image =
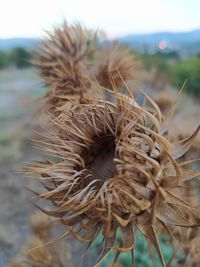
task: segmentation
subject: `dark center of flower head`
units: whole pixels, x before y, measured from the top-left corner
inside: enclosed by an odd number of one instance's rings
[[[104,180],[111,177],[115,174],[116,170],[116,166],[114,161],[115,153],[115,140],[113,136],[105,136],[101,137],[96,137],[94,138],[94,142],[90,149],[84,152],[84,156],[83,157],[85,161],[86,165],[86,169],[87,169],[93,174],[95,178],[99,179]]]

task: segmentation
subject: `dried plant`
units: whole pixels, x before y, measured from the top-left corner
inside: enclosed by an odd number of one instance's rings
[[[101,231],[104,237],[101,254],[95,265],[96,267],[112,248],[116,250],[116,260],[121,252],[133,251],[135,242],[135,230],[138,229],[155,247],[160,257],[163,266],[165,266],[157,237],[160,231],[164,229],[173,237],[173,231],[178,227],[194,227],[199,225],[187,216],[194,211],[190,203],[184,200],[180,192],[185,182],[199,176],[199,172],[185,168],[186,163],[180,163],[179,159],[190,147],[200,128],[199,126],[191,136],[177,143],[171,143],[167,140],[168,118],[164,119],[158,107],[152,99],[146,95],[144,105],[139,107],[129,89],[127,89],[127,96],[120,94],[114,83],[112,91],[106,90],[112,97],[113,103],[104,99],[105,92],[103,88],[97,88],[97,94],[86,104],[79,103],[78,112],[64,109],[59,117],[52,118],[51,124],[44,140],[38,141],[38,147],[42,148],[50,156],[45,156],[45,160],[34,164],[26,168],[26,173],[34,177],[39,177],[45,184],[46,192],[37,194],[38,198],[51,201],[54,205],[51,211],[40,207],[47,215],[59,218],[69,233],[79,240],[87,242],[89,247]],[[118,228],[121,233],[121,243],[116,243],[116,232]]]
[[[28,264],[28,266],[43,267],[43,266],[47,267],[51,267],[55,265],[55,264],[58,259],[55,259],[55,254],[53,255],[47,246],[44,246],[43,242],[38,238],[35,237],[31,239],[27,247],[30,252],[26,252],[26,258],[25,260]]]
[[[175,101],[174,100],[174,96],[171,92],[167,91],[162,91],[164,92],[157,93],[154,98],[154,100],[159,107],[162,112],[165,113],[173,106]]]
[[[41,239],[41,240],[45,241],[49,241],[52,237],[52,224],[49,219],[49,218],[50,217],[45,214],[38,211],[39,212],[35,212],[31,217],[30,221],[31,227],[35,235]]]
[[[187,169],[187,162],[181,162],[180,158],[187,152],[199,131],[200,127],[189,137],[174,143],[168,140],[168,128],[171,117],[170,111],[165,119],[158,106],[165,112],[172,102],[167,97],[156,100],[157,104],[148,96],[143,93],[145,100],[142,106],[138,105],[126,84],[128,80],[134,79],[138,64],[129,50],[116,44],[110,46],[102,47],[94,54],[93,65],[88,65],[88,59],[95,46],[95,36],[79,25],[70,26],[65,22],[62,27],[57,27],[42,44],[40,52],[36,61],[41,76],[50,90],[46,96],[47,110],[52,113],[52,118],[43,134],[44,140],[37,140],[37,146],[46,152],[45,159],[26,168],[26,173],[42,180],[46,191],[42,193],[36,193],[39,199],[51,201],[54,207],[48,210],[38,207],[48,215],[59,218],[67,230],[66,237],[69,233],[80,241],[88,242],[88,249],[99,233],[103,234],[102,252],[95,266],[99,264],[111,249],[116,250],[115,264],[120,253],[131,251],[134,255],[135,234],[136,228],[154,245],[160,257],[163,266],[165,266],[157,236],[161,232],[166,231],[174,241],[176,238],[192,240],[196,230],[181,231],[186,228],[190,229],[199,226],[198,212],[193,205],[185,186],[193,179],[200,175],[198,171]],[[36,217],[31,221],[35,233],[45,240],[49,233],[49,229],[44,229],[44,220]],[[122,234],[120,243],[116,237],[117,229]]]
[[[45,214],[38,211],[32,215],[30,221],[34,235],[30,237],[28,243],[19,255],[13,259],[9,265],[11,267],[63,267],[67,266],[68,267],[72,267],[71,249],[69,244],[61,241],[56,243],[52,242],[53,234],[53,226],[50,222],[49,217]]]
[[[137,73],[140,68],[139,60],[136,60],[133,52],[126,47],[116,43],[114,43],[101,47],[96,54],[94,66],[94,75],[101,86],[107,88],[112,89],[113,80],[117,86],[124,86],[123,81],[133,80],[137,77]]]
[[[63,267],[65,266],[59,263],[60,261],[58,256],[56,253],[52,253],[49,247],[45,246],[44,245],[42,241],[38,238],[36,237],[32,237],[28,244],[26,248],[26,250],[23,255],[11,262],[10,266],[13,267],[17,266],[22,267],[51,267],[56,266]]]
[[[86,91],[90,86],[90,82],[88,78],[88,58],[93,51],[96,43],[96,34],[89,31],[77,23],[71,26],[64,21],[63,25],[55,28],[53,33],[49,32],[47,38],[41,42],[37,57],[34,61],[35,66],[38,68],[40,75],[46,85],[50,87],[50,90],[47,95],[47,102],[48,110],[53,112],[55,107],[62,105],[69,97],[78,98],[78,100],[83,99]]]
[[[138,60],[136,60],[132,51],[125,47],[116,43],[110,45],[102,46],[97,49],[96,45],[97,41],[97,33],[89,31],[78,23],[71,26],[64,21],[63,26],[55,27],[54,32],[48,32],[48,37],[41,42],[37,56],[34,61],[35,66],[38,68],[40,75],[45,84],[50,89],[45,98],[45,103],[42,103],[43,108],[55,115],[59,115],[62,105],[69,109],[73,108],[75,102],[87,103],[91,88],[93,87],[93,81],[98,81],[99,85],[112,89],[113,78],[116,86],[122,86],[124,81],[131,80],[135,78],[140,65]]]

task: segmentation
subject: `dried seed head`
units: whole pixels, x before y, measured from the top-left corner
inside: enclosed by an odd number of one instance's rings
[[[44,108],[57,116],[62,105],[67,105],[69,110],[72,108],[74,103],[87,103],[90,91],[93,86],[92,81],[97,80],[100,85],[110,89],[113,87],[113,83],[117,86],[122,86],[125,81],[134,79],[139,68],[139,63],[134,57],[133,53],[125,47],[119,44],[115,44],[99,48],[97,53],[96,44],[96,34],[83,28],[80,24],[76,24],[70,27],[65,21],[61,27],[55,27],[55,28],[53,33],[48,33],[48,38],[41,42],[40,48],[37,57],[34,62],[35,65],[38,69],[41,77],[45,83],[50,89],[45,98]],[[73,104],[69,102],[69,100],[73,100]],[[93,59],[93,64],[91,64],[91,59]]]
[[[56,266],[55,255],[53,255],[49,249],[45,246],[44,245],[40,239],[36,237],[32,237],[27,246],[26,249],[21,256],[16,257],[9,265],[11,267],[49,267]]]
[[[136,74],[140,67],[139,61],[135,59],[134,53],[124,46],[114,43],[114,44],[103,47],[96,53],[96,70],[93,71],[100,85],[106,88],[112,89],[112,85],[114,80],[116,86],[122,86],[124,81],[132,80],[136,78],[137,74]],[[94,68],[95,70],[95,65]]]
[[[71,96],[75,95],[81,99],[86,90],[90,86],[90,82],[88,78],[88,58],[94,49],[96,40],[96,35],[87,30],[78,23],[74,25],[70,26],[65,21],[62,26],[55,28],[53,33],[48,33],[48,38],[41,42],[39,51],[34,63],[38,69],[41,77],[47,86],[50,86],[51,89],[47,95],[47,101],[50,106],[50,111],[64,102]]]
[[[71,267],[72,265],[71,251],[70,244],[61,240],[58,242],[52,242],[53,231],[53,227],[49,228],[49,218],[46,214],[42,214],[37,212],[31,216],[31,225],[36,235],[31,236],[28,242],[22,251],[10,262],[9,267],[41,267],[39,266],[47,267],[51,267],[55,266],[64,267],[64,266]],[[46,230],[45,231],[44,226],[46,226]],[[67,266],[66,264],[67,261]]]
[[[27,252],[27,260],[29,264],[29,266],[44,267],[51,267],[55,264],[54,257],[47,247],[45,246],[39,238],[38,238],[35,237],[30,240],[28,247],[31,251],[29,252]],[[32,249],[34,250],[31,250]]]
[[[152,244],[156,247],[163,265],[165,264],[161,253],[156,233],[162,228],[169,232],[177,226],[184,227],[191,227],[195,226],[188,218],[188,213],[192,211],[191,205],[182,199],[181,194],[176,193],[177,189],[183,185],[185,181],[192,179],[200,173],[183,168],[177,161],[189,148],[192,141],[199,132],[200,126],[190,138],[176,144],[172,144],[165,138],[166,122],[163,118],[158,107],[151,98],[145,95],[147,106],[139,106],[129,91],[127,96],[121,95],[114,87],[113,92],[109,91],[112,96],[113,102],[105,101],[103,89],[98,89],[99,95],[91,99],[89,104],[79,104],[79,109],[77,113],[66,110],[58,117],[52,120],[53,128],[47,133],[47,140],[41,140],[38,145],[51,155],[48,159],[31,167],[27,168],[27,172],[34,176],[40,175],[42,180],[47,181],[45,186],[48,191],[38,196],[42,199],[53,201],[55,208],[50,211],[42,209],[48,215],[58,217],[70,233],[79,240],[91,244],[96,237],[98,233],[102,233],[104,238],[102,252],[97,262],[97,265],[112,248],[116,249],[119,253],[134,249],[134,234],[136,226]],[[118,228],[121,233],[121,243],[116,243],[116,232]]]
[[[31,217],[30,221],[32,229],[36,236],[38,236],[41,240],[46,241],[50,240],[51,236],[52,226],[50,223],[49,217],[45,214],[38,211],[39,212],[35,212]]]
[[[154,98],[154,100],[157,104],[162,112],[165,113],[172,107],[175,101],[175,98],[173,94],[169,92],[161,92],[157,94],[156,94]]]

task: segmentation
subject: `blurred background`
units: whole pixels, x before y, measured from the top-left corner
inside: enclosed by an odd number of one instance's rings
[[[9,0],[1,2],[0,17],[0,266],[7,266],[11,259],[21,252],[31,232],[29,220],[35,209],[31,203],[32,196],[25,187],[34,187],[33,181],[16,172],[31,160],[40,158],[40,153],[32,147],[31,140],[36,123],[34,113],[40,99],[46,91],[36,71],[30,62],[34,57],[38,45],[41,39],[45,37],[45,30],[49,31],[53,29],[53,25],[60,25],[65,18],[70,24],[77,21],[93,30],[99,29],[108,41],[117,41],[130,48],[141,63],[142,68],[138,75],[138,84],[152,96],[164,113],[174,103],[179,90],[185,82],[183,94],[179,99],[175,116],[170,133],[172,139],[176,140],[190,135],[200,121],[200,18],[199,14],[200,6],[200,0],[161,0],[141,1],[126,0],[113,2],[105,0],[97,1],[84,0],[30,1],[20,0],[14,1]],[[135,256],[141,259],[140,266],[156,266],[148,258],[143,240],[139,236],[138,251]],[[200,156],[200,136],[195,141],[193,148],[188,157],[192,158]],[[91,255],[83,261],[83,266],[90,266],[98,247],[98,241]],[[71,252],[74,258],[78,257],[82,248],[76,241]],[[122,259],[118,266],[129,266],[126,259]],[[170,247],[165,247],[166,257],[171,255]],[[103,265],[101,266],[108,266],[108,262]]]

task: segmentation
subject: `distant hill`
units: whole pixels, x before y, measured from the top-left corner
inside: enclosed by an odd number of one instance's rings
[[[129,35],[119,38],[120,41],[127,42],[137,42],[150,43],[161,42],[159,41],[164,40],[167,42],[187,42],[191,43],[192,42],[196,42],[200,41],[200,29],[197,29],[197,30],[186,32],[176,32],[178,33],[164,32],[155,33],[145,34],[135,34]]]
[[[145,34],[133,34],[122,37],[117,40],[121,42],[127,44],[133,48],[137,49],[135,50],[140,50],[147,49],[152,52],[158,49],[158,45],[161,41],[165,42],[168,48],[178,50],[183,49],[183,50],[187,49],[192,50],[192,49],[199,50],[200,52],[200,29],[196,30],[187,32],[180,32],[174,33],[168,32],[164,32]]]
[[[168,49],[176,50],[183,54],[193,54],[200,53],[200,29],[195,30],[187,32],[180,32],[174,33],[168,32],[164,32],[145,34],[132,34],[122,37],[118,38],[117,41],[124,43],[128,45],[134,49],[140,51],[148,50],[150,52],[154,52],[158,50],[158,46],[161,41],[166,43]],[[10,39],[0,39],[0,50],[9,50],[15,47],[19,46],[28,49],[32,49],[36,47],[40,39],[32,38],[12,38]]]
[[[39,40],[35,38],[11,38],[7,39],[0,39],[0,50],[9,50],[15,47],[22,47],[27,49],[31,49],[35,47],[36,47],[37,43],[38,45]]]

